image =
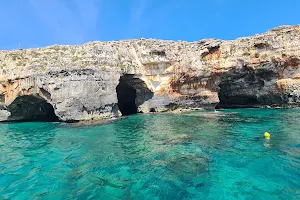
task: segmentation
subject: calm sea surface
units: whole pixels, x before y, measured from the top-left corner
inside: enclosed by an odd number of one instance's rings
[[[134,115],[122,120],[104,125],[84,127],[80,127],[59,123],[24,123],[0,124],[0,199],[19,200],[47,199],[56,200],[76,199],[80,200],[89,199],[168,199],[172,200],[181,199],[273,199],[300,199],[300,109],[236,109],[215,112],[201,111],[179,114],[170,114]],[[263,139],[263,134],[266,130],[272,135],[270,140]]]

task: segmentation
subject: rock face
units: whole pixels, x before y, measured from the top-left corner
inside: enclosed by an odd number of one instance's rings
[[[37,120],[52,120],[72,121],[111,118],[141,112],[161,112],[173,110],[179,108],[190,108],[245,107],[278,106],[287,107],[300,105],[300,25],[297,26],[284,26],[271,30],[264,34],[241,38],[233,41],[224,41],[213,39],[202,40],[195,42],[154,40],[150,39],[129,40],[116,42],[93,42],[78,46],[55,45],[43,48],[9,51],[0,51],[0,121]]]

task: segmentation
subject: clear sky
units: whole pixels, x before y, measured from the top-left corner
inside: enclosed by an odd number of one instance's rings
[[[40,47],[56,44],[81,44],[90,41],[98,40],[102,41],[138,38],[150,38],[195,41],[205,38],[232,39],[243,36],[247,36],[265,32],[269,29],[282,25],[294,25],[300,23],[300,0],[0,0],[0,49],[17,49],[20,42],[21,48]]]

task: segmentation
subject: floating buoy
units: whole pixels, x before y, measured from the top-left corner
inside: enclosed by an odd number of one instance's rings
[[[264,136],[266,139],[270,139],[270,133],[266,132],[264,132]]]

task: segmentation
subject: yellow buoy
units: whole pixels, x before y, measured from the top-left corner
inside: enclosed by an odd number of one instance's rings
[[[264,132],[264,136],[266,139],[270,139],[270,133],[266,132]]]

